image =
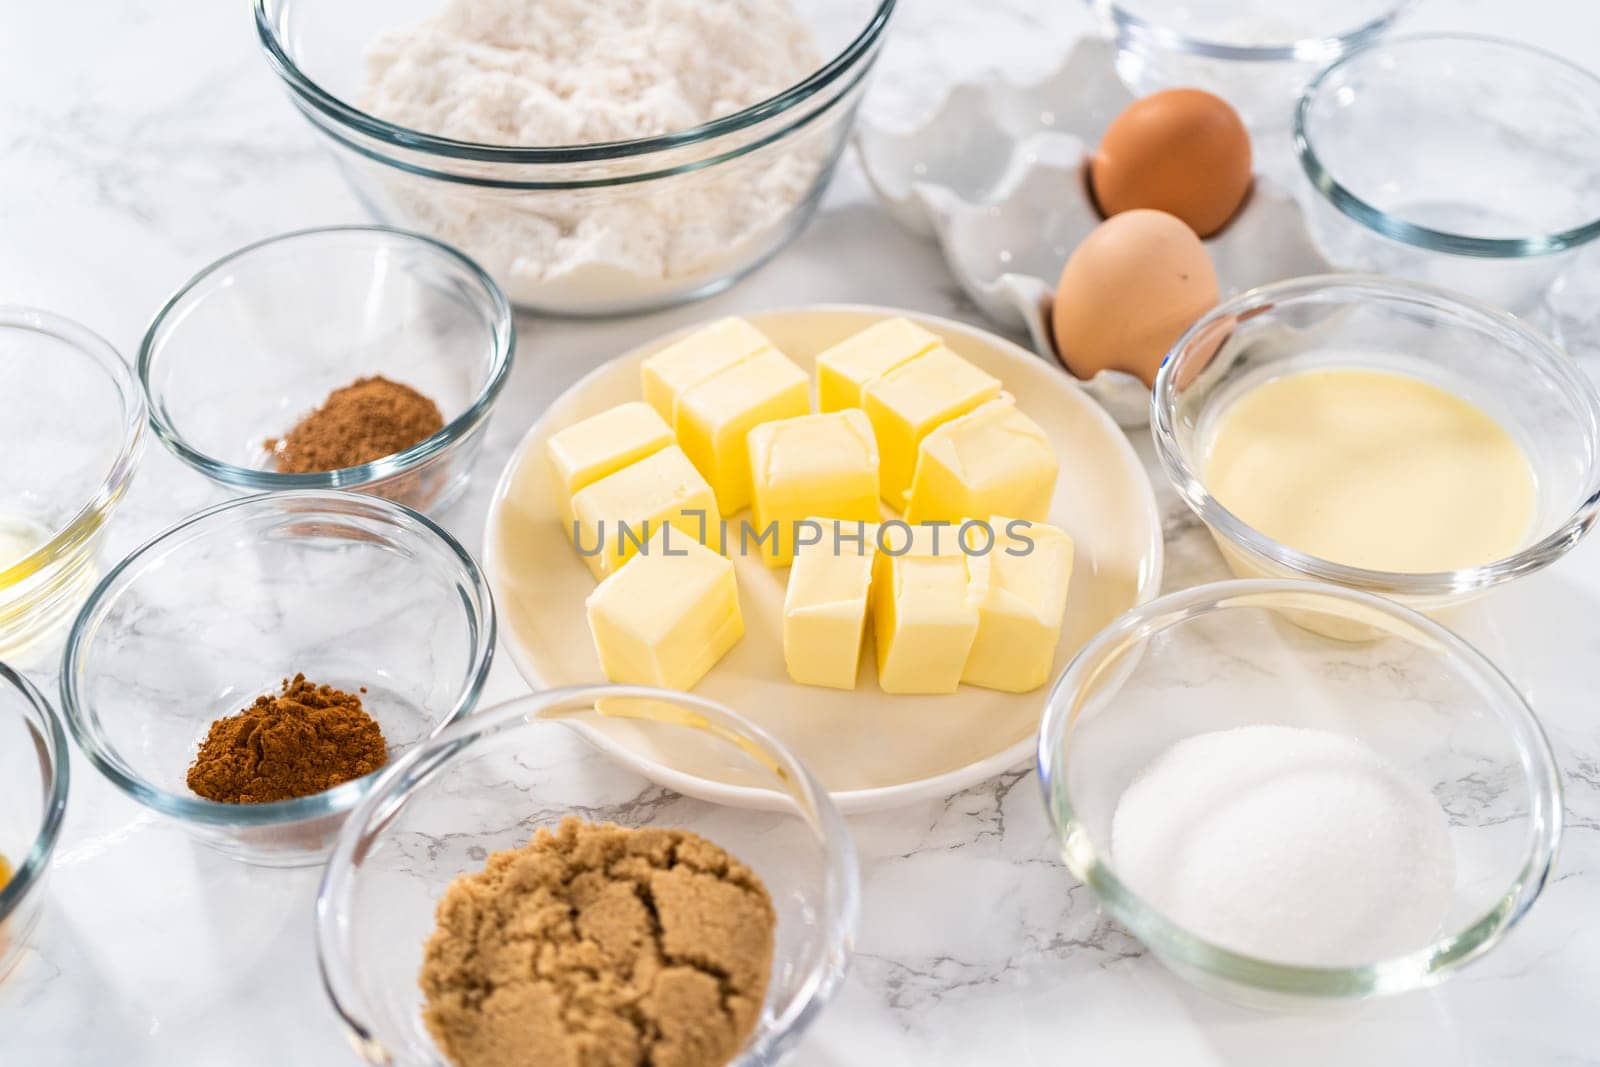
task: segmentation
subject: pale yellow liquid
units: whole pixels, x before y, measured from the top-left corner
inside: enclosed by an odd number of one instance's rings
[[[1536,491],[1532,469],[1524,452],[1497,421],[1461,397],[1410,376],[1359,368],[1296,372],[1248,391],[1220,416],[1203,474],[1211,494],[1240,520],[1277,541],[1330,562],[1403,574],[1452,570],[1485,564],[1514,554],[1527,540],[1535,513]]]
[[[0,571],[4,571],[28,555],[50,538],[50,529],[31,519],[0,514]]]

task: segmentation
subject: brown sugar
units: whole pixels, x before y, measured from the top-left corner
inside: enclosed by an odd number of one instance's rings
[[[590,824],[569,816],[554,834],[542,828],[526,847],[491,854],[483,871],[457,877],[436,905],[436,930],[427,942],[419,982],[425,997],[424,1021],[445,1055],[458,1067],[721,1067],[737,1053],[759,1018],[771,969],[776,917],[769,894],[757,876],[711,842],[682,830]]]
[[[259,803],[279,801],[315,794],[378,770],[387,763],[387,747],[378,723],[363,709],[360,696],[307,681],[302,673],[284,681],[279,695],[263,695],[239,713],[213,722],[186,777],[189,788],[202,797],[224,803]]]
[[[295,425],[285,436],[265,441],[278,473],[306,473],[335,470],[363,465],[414,446],[443,428],[444,421],[437,403],[410,387],[378,375],[359,379],[330,393],[322,405]]]

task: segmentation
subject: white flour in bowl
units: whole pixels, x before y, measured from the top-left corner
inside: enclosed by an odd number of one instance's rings
[[[770,98],[802,80],[820,66],[815,40],[788,0],[451,0],[438,16],[382,35],[369,47],[365,108],[400,126],[456,140],[503,146],[550,147],[614,141],[681,132]],[[598,189],[502,192],[401,179],[389,190],[408,219],[480,258],[519,304],[582,304],[592,298],[649,298],[653,290],[670,291],[752,255],[813,187],[824,156],[809,142],[666,179]]]
[[[375,114],[402,126],[458,140],[505,146],[564,146],[636,139],[686,130],[760,102],[797,83],[820,65],[811,34],[788,0],[452,0],[435,18],[383,34],[368,51],[368,105]]]

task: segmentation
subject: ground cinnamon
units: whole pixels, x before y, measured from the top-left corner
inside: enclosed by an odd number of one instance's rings
[[[359,379],[330,393],[322,405],[295,425],[285,436],[264,442],[279,473],[307,473],[342,469],[366,464],[414,446],[443,428],[444,420],[436,402],[410,387],[378,375]]]
[[[719,1067],[734,1057],[759,1019],[772,965],[776,914],[761,879],[718,846],[690,832],[663,828],[630,829],[568,817],[554,834],[542,828],[524,848],[492,853],[483,870],[456,878],[439,901],[419,980],[425,997],[424,1022],[444,1053],[458,1067],[540,1067],[557,1064],[614,1067]]]
[[[213,722],[187,775],[188,787],[204,798],[225,803],[258,803],[279,801],[318,793],[377,770],[387,762],[387,747],[378,723],[364,710],[358,695],[315,684],[298,674],[284,681],[278,695],[262,695],[240,713]]]

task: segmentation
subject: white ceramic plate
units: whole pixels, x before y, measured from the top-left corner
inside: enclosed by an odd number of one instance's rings
[[[796,685],[787,679],[781,647],[781,620],[787,570],[769,570],[757,557],[734,557],[747,636],[696,686],[696,694],[721,702],[762,725],[794,750],[847,812],[873,810],[951,794],[1030,760],[1048,687],[1020,696],[964,686],[953,696],[892,696],[879,691],[869,647],[856,691],[850,692]],[[1158,593],[1163,563],[1160,521],[1151,487],[1126,436],[1079,386],[1025,350],[987,332],[949,320],[878,307],[823,306],[750,315],[749,319],[809,373],[819,352],[882,318],[902,314],[943,337],[950,347],[1002,380],[1022,409],[1045,428],[1063,464],[1049,519],[1075,538],[1076,560],[1056,669],[1109,620]],[[551,434],[608,407],[640,397],[639,364],[646,356],[688,332],[682,330],[619,357],[596,369],[555,401],[524,437],[501,478],[488,514],[484,558],[506,647],[520,672],[536,688],[604,682],[583,606],[596,583],[565,537],[544,445]],[[771,806],[773,795],[699,750],[661,748],[637,724],[620,718],[592,734],[594,741],[660,784],[700,799],[749,807]]]

